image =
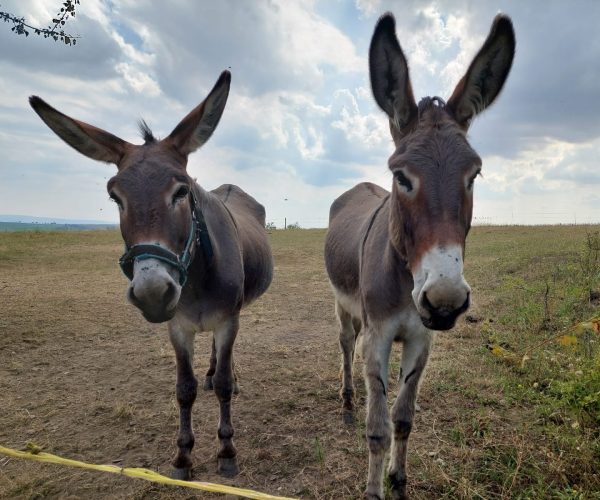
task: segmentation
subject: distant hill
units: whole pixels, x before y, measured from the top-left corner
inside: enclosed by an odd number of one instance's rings
[[[0,232],[13,231],[67,231],[98,230],[115,229],[119,225],[108,223],[106,221],[70,219],[67,219],[6,214],[0,214]]]
[[[76,231],[99,230],[110,230],[118,228],[118,225],[112,224],[67,224],[43,223],[0,222],[0,232],[21,231]]]
[[[107,225],[114,225],[117,223],[111,223],[106,221],[82,219],[68,219],[48,217],[40,217],[24,215],[4,214],[0,214],[0,223],[6,222],[7,223],[17,223],[50,224],[78,225],[82,224],[87,225],[94,225],[98,224],[106,226]]]

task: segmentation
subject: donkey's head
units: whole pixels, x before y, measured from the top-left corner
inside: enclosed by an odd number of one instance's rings
[[[118,206],[120,214],[120,228],[127,250],[120,262],[123,270],[131,281],[128,291],[129,301],[140,309],[146,319],[152,322],[164,322],[174,316],[189,265],[205,238],[201,233],[204,227],[201,213],[195,203],[194,183],[186,171],[188,155],[200,147],[210,138],[220,119],[228,97],[231,75],[225,70],[204,101],[188,114],[164,140],[156,140],[143,121],[141,125],[145,145],[133,145],[103,130],[66,116],[35,96],[30,97],[30,104],[46,124],[65,142],[81,153],[93,159],[116,164],[118,172],[107,184],[108,193]]]
[[[393,245],[407,262],[413,277],[413,300],[425,326],[439,330],[451,329],[459,315],[468,309],[470,302],[470,288],[462,275],[465,240],[471,225],[474,181],[481,169],[481,160],[468,143],[466,133],[472,119],[492,103],[501,90],[510,70],[515,50],[515,36],[510,18],[502,15],[496,16],[487,39],[446,103],[438,97],[425,98],[417,105],[414,99],[406,60],[396,36],[394,17],[388,13],[379,20],[371,42],[369,58],[371,85],[376,102],[389,117],[391,134],[396,148],[388,163],[394,177],[390,205],[390,232]]]

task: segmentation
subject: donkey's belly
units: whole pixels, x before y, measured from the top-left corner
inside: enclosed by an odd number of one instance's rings
[[[358,294],[348,294],[335,288],[332,284],[336,300],[343,309],[347,312],[354,318],[361,319],[362,315],[361,307],[360,298]]]

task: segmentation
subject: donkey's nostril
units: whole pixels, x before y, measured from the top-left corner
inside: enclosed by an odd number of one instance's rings
[[[175,297],[177,292],[176,288],[174,284],[170,282],[167,283],[167,288],[163,297],[165,306],[168,306],[172,302]]]
[[[430,313],[434,313],[436,309],[431,303],[428,298],[426,292],[423,292],[422,304],[423,308],[429,312]]]
[[[466,299],[462,306],[459,309],[459,314],[468,310],[470,306],[470,292],[468,292],[467,295]]]
[[[130,286],[128,290],[128,298],[131,303],[134,304],[134,305],[139,303],[139,301],[134,292],[134,287],[132,286]]]

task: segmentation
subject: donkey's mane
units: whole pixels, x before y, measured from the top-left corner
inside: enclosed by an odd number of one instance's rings
[[[138,123],[139,130],[144,140],[145,144],[155,143],[157,139],[154,136],[150,128],[146,122],[142,119],[140,119]]]
[[[428,109],[435,108],[442,110],[446,107],[446,102],[441,98],[437,96],[430,97],[423,97],[419,102],[418,107],[418,119],[420,120],[423,115]]]

